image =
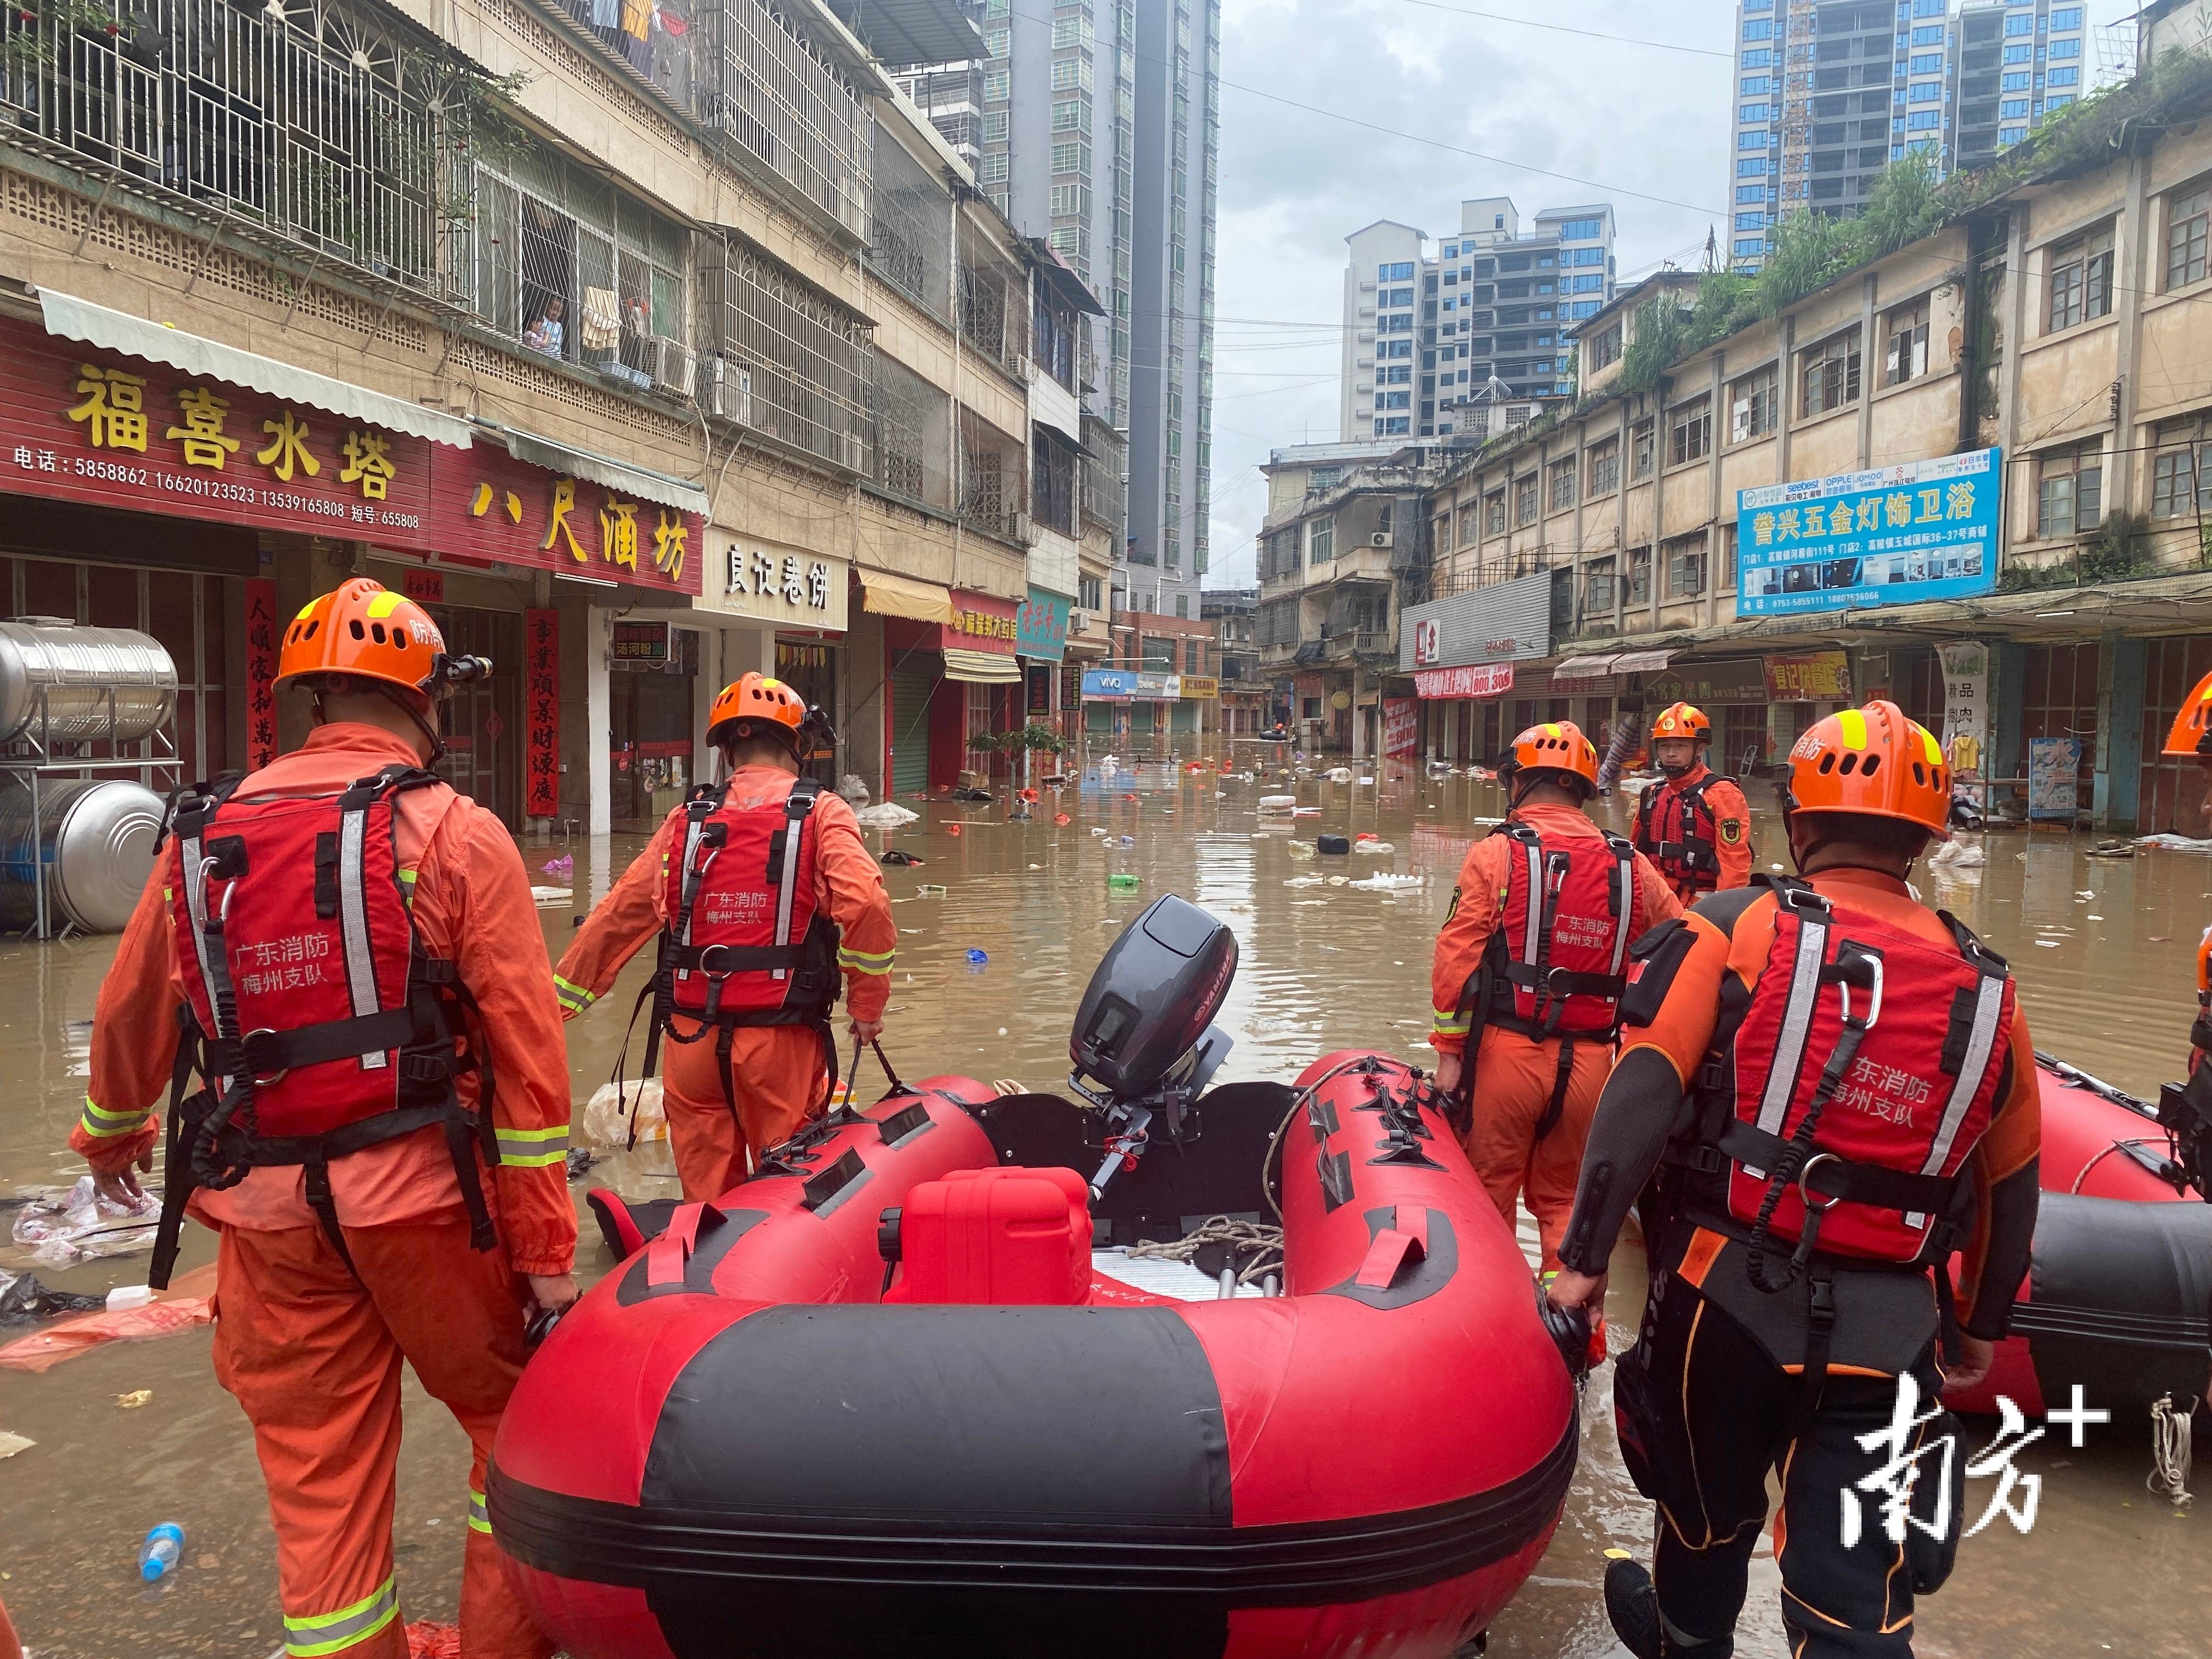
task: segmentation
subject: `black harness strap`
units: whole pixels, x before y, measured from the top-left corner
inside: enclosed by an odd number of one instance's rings
[[[1559,1049],[1552,1091],[1545,1110],[1535,1128],[1534,1139],[1540,1142],[1556,1128],[1563,1115],[1564,1107],[1571,1081],[1577,1040],[1574,1036],[1563,1034],[1559,1038]]]

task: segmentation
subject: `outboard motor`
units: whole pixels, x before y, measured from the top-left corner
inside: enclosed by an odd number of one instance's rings
[[[1171,1143],[1195,1140],[1200,1127],[1191,1107],[1231,1048],[1233,1039],[1212,1024],[1233,981],[1239,955],[1231,930],[1200,908],[1171,894],[1153,902],[1127,927],[1102,959],[1079,1007],[1071,1042],[1071,1089],[1107,1115],[1106,1158],[1090,1184],[1095,1201],[1116,1171],[1132,1165],[1145,1150],[1156,1119]]]

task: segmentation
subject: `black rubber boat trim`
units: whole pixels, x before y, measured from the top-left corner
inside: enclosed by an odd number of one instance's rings
[[[2045,1301],[2015,1302],[2008,1323],[2012,1334],[2030,1336],[2045,1335],[2185,1351],[2203,1350],[2212,1330],[2212,1321],[2180,1314],[2149,1314],[2076,1306]]]
[[[1577,1412],[1557,1443],[1533,1468],[1505,1485],[1454,1503],[1351,1520],[1252,1528],[961,1521],[951,1515],[817,1516],[708,1511],[647,1517],[635,1506],[557,1494],[506,1479],[495,1465],[487,1474],[487,1504],[495,1539],[522,1564],[573,1580],[647,1589],[672,1581],[799,1583],[810,1588],[899,1585],[1005,1592],[1135,1592],[1239,1607],[1320,1606],[1360,1601],[1448,1581],[1507,1558],[1533,1539],[1559,1514],[1575,1468],[1580,1432]]]

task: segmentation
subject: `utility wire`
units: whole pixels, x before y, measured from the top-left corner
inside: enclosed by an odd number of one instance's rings
[[[1438,0],[1400,0],[1400,3],[1457,15],[1645,48],[1713,58],[1734,63],[1734,52],[1633,37],[1605,31],[1588,29],[1437,3]]]

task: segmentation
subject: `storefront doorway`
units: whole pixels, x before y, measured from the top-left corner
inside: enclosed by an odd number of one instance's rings
[[[665,623],[617,623],[609,676],[611,817],[617,830],[648,832],[680,803],[692,786],[696,735],[696,697],[699,635],[696,630],[671,628]],[[655,628],[665,630],[665,641],[649,639],[642,630]]]
[[[459,791],[489,810],[511,829],[520,823],[520,759],[523,733],[519,716],[522,657],[520,617],[515,614],[458,606],[431,605],[426,608],[444,637],[449,654],[485,656],[494,665],[490,679],[462,685],[444,708],[443,724],[447,753],[434,769]]]
[[[775,647],[775,677],[792,687],[810,708],[819,707],[835,723],[838,716],[838,648],[826,644],[777,641]],[[806,774],[829,787],[836,785],[836,754],[833,745],[821,743],[807,764]]]

